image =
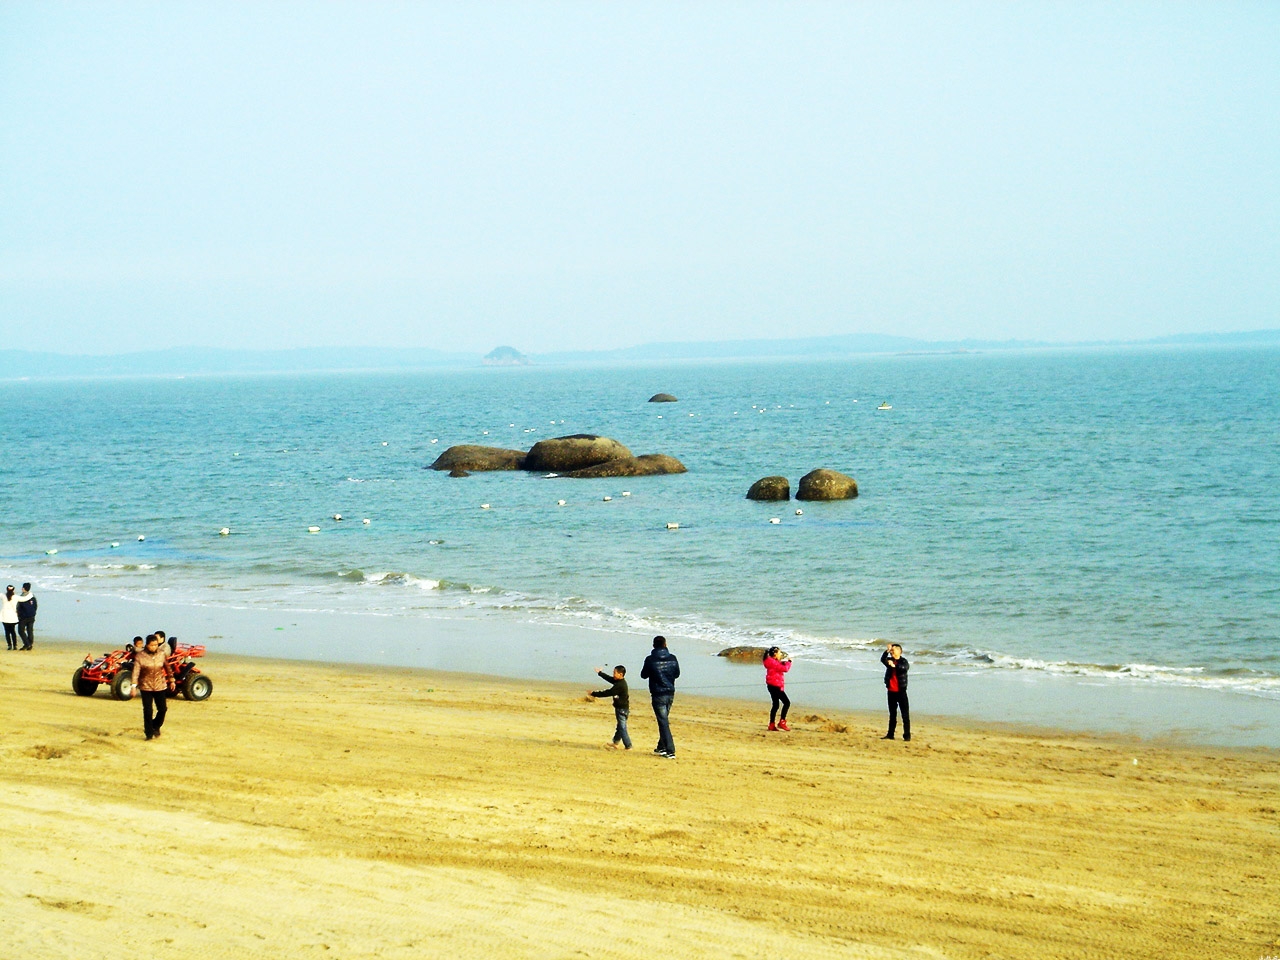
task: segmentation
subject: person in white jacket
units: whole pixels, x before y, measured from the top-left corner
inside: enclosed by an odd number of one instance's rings
[[[19,621],[17,606],[18,602],[13,585],[7,585],[4,596],[0,600],[0,621],[3,625],[7,649],[12,650],[18,649],[17,625]]]

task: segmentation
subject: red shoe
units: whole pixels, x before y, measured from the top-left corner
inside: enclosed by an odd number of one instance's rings
[[[776,731],[778,728],[774,722],[770,722],[768,729],[770,731]]]
[[[777,728],[783,731],[790,731],[790,727],[785,719],[781,719],[783,720],[778,721]]]

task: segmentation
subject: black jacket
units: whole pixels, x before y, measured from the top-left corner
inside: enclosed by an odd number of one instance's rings
[[[591,692],[591,696],[596,698],[613,697],[613,705],[615,709],[622,709],[629,710],[629,691],[626,679],[616,679],[602,671],[597,671],[598,675],[612,686],[608,689]]]
[[[648,679],[651,696],[672,696],[675,691],[675,680],[681,675],[677,658],[665,648],[654,648],[651,653],[645,660],[641,673],[641,678]]]
[[[891,676],[896,672],[898,682],[899,692],[903,693],[907,692],[907,676],[909,668],[909,663],[905,657],[898,658],[896,662],[896,668],[889,665],[889,655],[887,650],[882,652],[880,660],[885,666],[884,684],[888,689]]]
[[[20,601],[17,605],[17,614],[20,619],[35,619],[37,608],[37,601],[33,593],[28,599]]]

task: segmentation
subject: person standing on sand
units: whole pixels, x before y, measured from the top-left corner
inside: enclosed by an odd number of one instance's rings
[[[589,694],[594,698],[612,697],[616,723],[615,732],[610,747],[616,750],[621,744],[625,750],[632,750],[632,744],[627,728],[627,722],[629,715],[629,690],[625,679],[626,669],[622,664],[614,667],[611,677],[601,669],[596,671],[598,676],[610,684],[608,689],[593,691]]]
[[[17,626],[19,622],[17,607],[18,602],[13,585],[7,585],[4,596],[0,598],[0,620],[3,624],[7,650],[18,650]]]
[[[143,709],[144,732],[147,741],[160,737],[167,710],[167,696],[176,686],[168,664],[167,649],[155,634],[147,636],[142,652],[135,653],[133,662],[131,698],[136,694],[141,694]]]
[[[669,715],[675,692],[675,681],[680,675],[678,660],[667,648],[667,642],[664,636],[655,636],[653,642],[653,650],[645,660],[641,674],[642,679],[648,679],[653,708],[659,731],[659,740],[653,754],[668,759],[675,759],[675,749],[669,723]]]
[[[786,731],[790,729],[786,719],[790,705],[790,701],[784,690],[786,672],[791,668],[792,663],[788,655],[775,646],[768,649],[763,657],[766,679],[766,686],[771,698],[770,722],[768,728],[771,731],[779,730]],[[781,703],[781,717],[779,722],[775,723],[780,705]]]
[[[889,719],[888,732],[882,739],[894,740],[897,722],[897,710],[901,710],[904,741],[911,741],[909,706],[907,691],[907,677],[909,666],[907,659],[902,656],[902,647],[897,644],[889,644],[879,660],[886,666],[884,681],[887,691]]]
[[[22,642],[22,650],[29,650],[33,649],[34,625],[37,608],[37,601],[31,590],[31,585],[28,581],[22,585],[22,592],[17,599],[18,626],[17,630],[19,638]]]

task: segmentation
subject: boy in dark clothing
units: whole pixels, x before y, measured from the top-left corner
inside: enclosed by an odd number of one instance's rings
[[[897,644],[890,644],[882,654],[880,661],[886,668],[884,680],[887,691],[889,718],[888,732],[882,739],[895,739],[897,720],[897,710],[901,710],[904,741],[911,741],[909,706],[907,691],[907,677],[909,666],[907,659],[902,656],[902,647]]]
[[[626,669],[624,665],[616,665],[611,676],[602,670],[597,670],[597,675],[611,685],[608,689],[592,691],[590,695],[595,698],[612,697],[616,721],[616,728],[610,747],[617,749],[620,743],[627,751],[633,748],[627,729],[627,722],[629,715],[629,693],[627,683],[625,679]]]

